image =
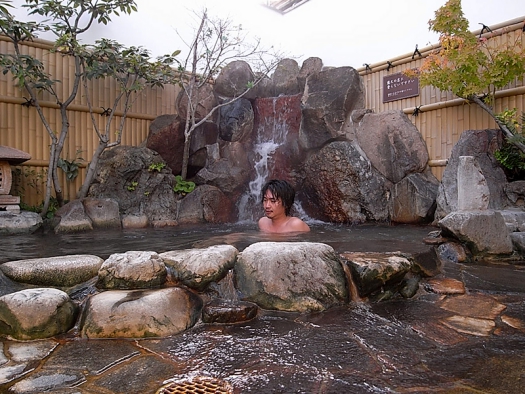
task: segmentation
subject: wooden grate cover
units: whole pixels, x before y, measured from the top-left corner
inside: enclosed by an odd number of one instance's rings
[[[233,394],[233,388],[229,383],[215,378],[207,377],[195,377],[190,380],[173,382],[162,387],[158,390],[156,394]]]

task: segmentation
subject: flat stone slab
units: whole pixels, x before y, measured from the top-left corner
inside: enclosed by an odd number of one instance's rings
[[[429,279],[425,285],[426,290],[439,294],[463,294],[466,292],[465,285],[460,281],[455,279],[449,278],[433,278]]]
[[[462,295],[451,297],[447,297],[440,305],[441,308],[461,315],[475,318],[490,319],[494,319],[500,315],[502,311],[506,309],[506,306],[496,301],[493,297],[482,294],[474,294],[472,295]]]
[[[456,315],[442,320],[442,323],[446,326],[454,329],[459,332],[476,336],[490,336],[495,327],[495,322],[492,320],[475,318],[463,316]]]

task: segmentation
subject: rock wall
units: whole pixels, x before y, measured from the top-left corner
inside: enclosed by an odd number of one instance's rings
[[[256,188],[269,178],[286,179],[294,185],[303,208],[310,218],[342,223],[358,223],[368,221],[391,221],[401,223],[421,223],[431,221],[434,213],[438,182],[428,169],[428,154],[426,145],[419,132],[404,113],[397,111],[375,114],[364,108],[365,92],[361,77],[353,67],[323,68],[321,58],[309,58],[300,67],[295,60],[285,59],[280,62],[272,76],[263,79],[242,98],[220,108],[216,117],[195,131],[192,137],[189,176],[198,185],[211,185],[228,195],[229,201],[239,201],[250,192],[249,184]],[[145,146],[158,152],[176,175],[181,171],[184,120],[187,104],[182,92],[178,100],[178,115],[162,115],[153,122]],[[235,61],[226,66],[218,76],[214,84],[199,93],[203,98],[199,106],[199,117],[217,105],[235,99],[255,77],[249,65],[241,61]],[[252,204],[241,209],[255,210],[254,217],[261,214],[258,210],[258,196],[254,195]],[[204,216],[183,214],[187,218]],[[232,215],[228,220],[235,221],[238,217]]]

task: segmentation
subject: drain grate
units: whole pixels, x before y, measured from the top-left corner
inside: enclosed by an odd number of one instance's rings
[[[195,377],[190,380],[173,382],[160,388],[156,394],[233,394],[233,388],[229,383],[215,378],[207,377]]]

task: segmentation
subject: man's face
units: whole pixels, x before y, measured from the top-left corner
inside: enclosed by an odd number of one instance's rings
[[[281,198],[276,199],[270,190],[267,190],[264,196],[263,201],[263,207],[265,212],[265,216],[271,219],[281,216],[285,216],[285,209]]]

